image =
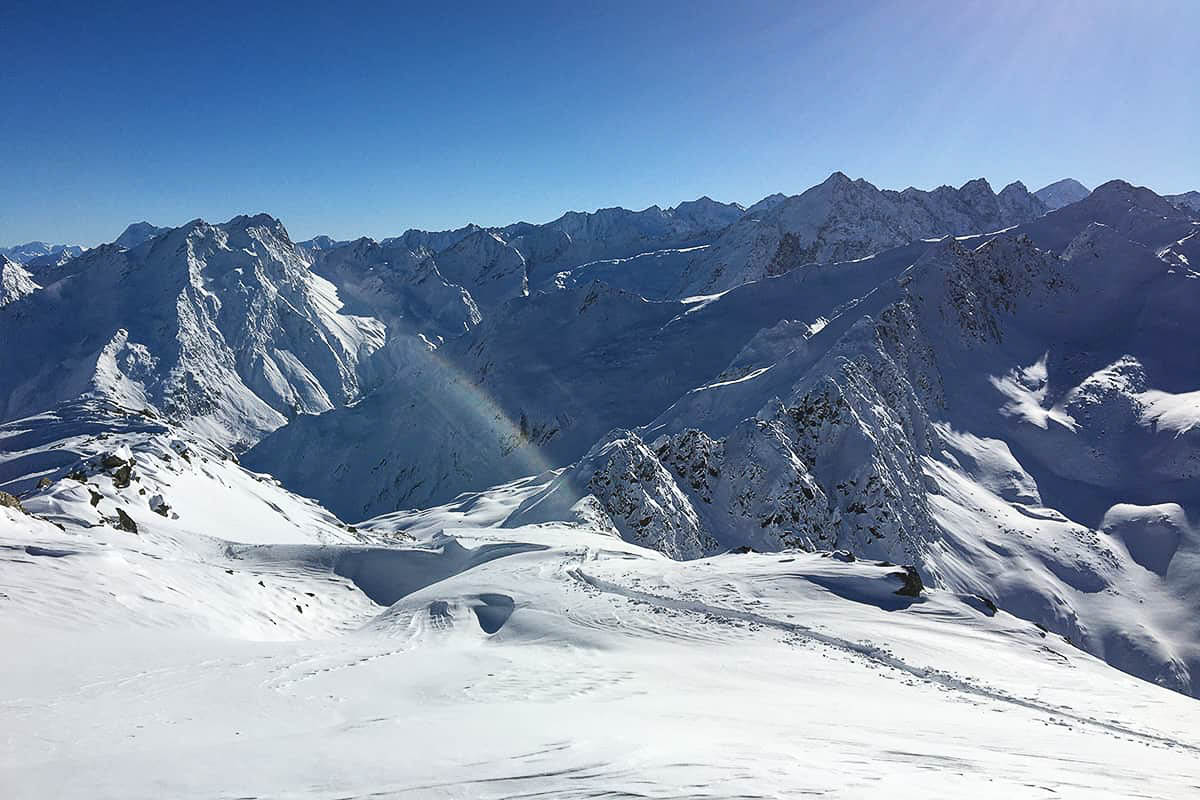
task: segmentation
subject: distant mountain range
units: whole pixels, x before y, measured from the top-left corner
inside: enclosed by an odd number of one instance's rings
[[[37,241],[27,242],[27,243],[6,248],[0,246],[0,255],[18,263],[24,264],[34,260],[49,257],[59,257],[70,258],[78,255],[84,251],[83,247],[72,245],[53,244]]]

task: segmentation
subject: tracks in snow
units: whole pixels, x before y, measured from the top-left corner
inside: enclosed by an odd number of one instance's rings
[[[632,589],[588,575],[578,566],[565,571],[570,578],[597,591],[671,610],[700,614],[772,628],[812,642],[824,645],[953,691],[1073,721],[1082,726],[1100,729],[1109,734],[1133,738],[1148,744],[1182,749],[1200,754],[1200,746],[1167,737],[1080,715],[1072,710],[1012,695],[1000,690],[978,685],[936,669],[914,666],[874,645],[852,641],[817,631],[807,626],[751,612],[710,605],[699,601],[685,600]]]

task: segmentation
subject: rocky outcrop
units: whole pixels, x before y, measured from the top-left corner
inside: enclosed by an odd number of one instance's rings
[[[132,533],[138,533],[138,527],[136,523],[123,509],[118,507],[116,510],[117,519],[116,526],[121,530]]]

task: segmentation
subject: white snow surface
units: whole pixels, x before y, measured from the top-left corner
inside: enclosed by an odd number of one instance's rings
[[[19,263],[3,255],[0,255],[0,307],[7,305],[41,288],[33,279],[33,275]]]
[[[407,545],[379,536],[360,543],[320,543],[298,528],[291,544],[231,545],[215,532],[251,541],[278,541],[256,521],[193,527],[203,516],[191,507],[174,519],[139,508],[103,476],[73,490],[59,485],[30,509],[62,525],[0,507],[0,635],[16,645],[0,663],[0,720],[6,735],[0,751],[0,778],[10,798],[293,797],[733,796],[866,795],[920,785],[925,796],[1187,797],[1196,791],[1200,709],[1193,700],[1124,675],[1056,637],[970,596],[935,590],[916,598],[897,595],[904,571],[834,553],[729,554],[684,563],[582,527],[450,528]],[[98,521],[79,494],[91,484],[103,495],[98,511],[126,502],[137,520],[137,534]],[[165,481],[153,442],[131,449],[144,483]],[[183,508],[186,484],[160,489]],[[231,478],[228,465],[202,479]],[[230,502],[246,487],[230,482]]]
[[[137,222],[116,242],[72,258],[64,251],[4,267],[0,313],[0,630],[0,781],[5,797],[792,797],[796,796],[1193,797],[1200,791],[1200,368],[1195,309],[1200,306],[1200,219],[1187,204],[1117,180],[1056,209],[1018,184],[889,192],[839,175],[797,197],[771,196],[747,209],[702,198],[676,207],[570,213],[548,224],[408,232],[392,239],[295,243],[269,215],[164,230]]]

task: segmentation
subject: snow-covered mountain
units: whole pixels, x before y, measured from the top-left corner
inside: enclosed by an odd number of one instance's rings
[[[42,411],[85,394],[136,411],[144,409],[186,425],[227,446],[251,442],[299,413],[318,413],[354,399],[361,392],[363,360],[384,343],[384,325],[375,319],[343,315],[335,287],[309,270],[307,256],[293,245],[278,220],[261,214],[214,226],[198,220],[128,250],[114,244],[96,248],[73,260],[59,280],[8,305],[0,321],[0,338],[7,342],[40,342],[41,346],[5,347],[0,354],[0,412],[6,420]]]
[[[411,250],[400,240],[389,240],[382,243],[366,238],[344,245],[339,245],[316,255],[314,271],[336,285],[349,311],[382,320],[393,338],[405,333],[422,335],[432,342],[459,335],[480,321],[480,312],[473,297],[464,287],[449,282],[441,273],[436,262],[425,249]]]
[[[36,259],[52,256],[66,258],[72,258],[84,252],[85,248],[75,245],[51,244],[39,241],[34,241],[6,248],[0,247],[0,256],[4,256],[16,262],[24,264]]]
[[[1166,199],[1178,208],[1183,211],[1191,213],[1200,213],[1200,191],[1190,191],[1181,194],[1171,195],[1164,195]]]
[[[22,645],[17,658],[0,660],[2,683],[23,688],[0,707],[10,744],[0,774],[27,794],[136,796],[149,775],[159,795],[333,795],[688,794],[718,782],[748,796],[832,790],[827,768],[784,767],[764,741],[820,741],[844,780],[877,792],[880,762],[904,777],[890,791],[922,781],[908,752],[928,753],[1000,791],[1020,795],[1033,778],[1093,794],[1179,796],[1194,771],[1200,673],[1200,351],[1190,345],[1200,334],[1200,217],[1186,203],[1116,180],[1054,210],[1019,184],[891,192],[838,174],[799,196],[774,195],[746,209],[705,199],[665,209],[568,214],[553,222],[297,244],[267,214],[163,230],[136,223],[120,241],[35,270],[0,256],[0,632]],[[304,767],[251,776],[246,753],[267,755],[283,735]],[[621,745],[633,716],[655,736]],[[80,718],[97,722],[65,742],[55,733]],[[404,763],[383,756],[399,736],[408,744]],[[64,657],[95,641],[88,664]]]
[[[800,315],[815,322],[872,294],[879,281],[898,274],[927,242],[876,259],[792,273],[776,283],[750,283],[711,303],[650,302],[635,294],[598,283],[514,298],[466,334],[431,352],[422,341],[406,347],[398,372],[373,395],[337,413],[299,420],[268,438],[244,457],[254,468],[278,475],[299,492],[318,498],[347,518],[361,518],[402,507],[442,502],[465,490],[478,489],[575,460],[610,429],[643,425],[686,393],[713,380],[761,328]],[[405,411],[395,425],[380,425],[400,408]]]
[[[1188,567],[1177,567],[1165,593],[1157,578],[1139,578],[1150,562],[1161,576],[1200,546],[1185,520],[1198,499],[1188,488],[1200,458],[1188,411],[1200,365],[1191,349],[1175,346],[1189,324],[1193,274],[1178,268],[1194,248],[1196,224],[1147,190],[1112,181],[1078,203],[994,237],[916,243],[866,259],[800,269],[691,304],[648,302],[599,284],[532,296],[439,351],[387,389],[350,409],[300,421],[277,432],[248,455],[249,462],[352,518],[403,505],[422,506],[585,456],[504,518],[507,525],[552,522],[608,525],[627,540],[687,559],[735,547],[843,549],[868,557],[915,564],[929,582],[992,598],[1143,677],[1191,692],[1200,638],[1174,599],[1194,591]],[[1100,584],[1156,601],[1135,625],[1174,633],[1169,641],[1136,636],[1089,598]],[[1040,567],[1034,579],[996,583],[1004,562],[960,529],[991,534],[1002,549]],[[1114,526],[1153,526],[1168,549],[1107,542]],[[368,436],[387,409],[400,408],[423,424]],[[1128,409],[1119,418],[1089,410],[1097,403]],[[1016,546],[1027,536],[1051,536],[1043,547]]]
[[[319,235],[310,239],[298,242],[295,244],[315,254],[318,251],[322,251],[349,244],[349,241],[338,241],[327,235]]]
[[[155,226],[148,222],[144,221],[130,224],[114,242],[119,247],[126,249],[132,249],[151,239],[169,231],[169,228]]]
[[[813,353],[819,339],[802,328],[766,347],[730,376],[693,393],[645,428],[608,437],[514,512],[510,524],[574,519],[580,512],[609,518],[624,538],[681,557],[697,557],[734,547],[844,549],[864,557],[916,564],[926,582],[981,596],[1065,636],[1124,670],[1192,694],[1200,671],[1200,634],[1185,600],[1200,591],[1193,566],[1200,553],[1200,531],[1192,525],[1200,466],[1196,380],[1200,367],[1194,349],[1177,347],[1198,292],[1196,278],[1097,223],[1077,236],[1061,259],[1020,238],[999,237],[971,249],[949,239],[924,253],[904,275],[895,300]]]
[[[1050,184],[1034,192],[1034,196],[1044,204],[1048,210],[1052,211],[1079,201],[1085,198],[1091,192],[1082,183],[1070,178],[1065,178]]]
[[[4,306],[21,298],[41,288],[33,279],[32,274],[24,268],[22,264],[0,254],[0,307]]]
[[[697,254],[684,275],[680,296],[712,294],[749,281],[783,273],[806,264],[850,260],[921,239],[945,235],[997,231],[1030,220],[1046,212],[1046,206],[1019,183],[1012,183],[996,195],[984,179],[973,180],[956,189],[945,185],[929,192],[910,188],[900,192],[878,189],[863,179],[853,180],[836,171],[826,181],[799,195],[760,204],[723,232],[709,248]]]
[[[627,258],[648,252],[689,247],[710,242],[718,234],[743,215],[744,209],[736,204],[719,203],[706,196],[668,209],[653,206],[637,212],[619,208],[608,208],[589,213],[570,212],[549,223],[537,226],[522,222],[502,228],[499,233],[525,257],[532,282],[539,287],[550,281],[558,271],[595,261]]]

